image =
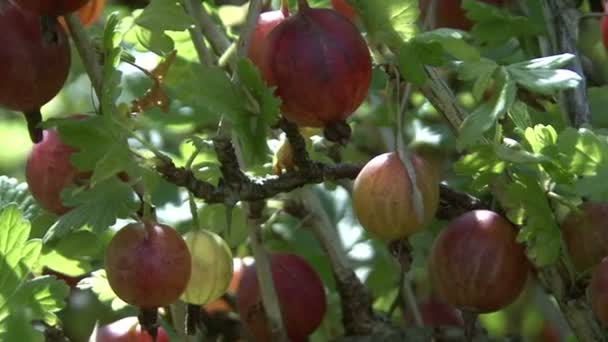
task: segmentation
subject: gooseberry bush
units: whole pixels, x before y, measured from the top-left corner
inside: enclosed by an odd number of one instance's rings
[[[608,118],[608,27],[602,1],[582,0],[271,0],[0,0],[0,261],[0,341],[511,341],[607,341],[608,258]]]

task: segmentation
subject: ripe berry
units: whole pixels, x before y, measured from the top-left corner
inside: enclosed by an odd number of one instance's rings
[[[602,261],[594,271],[592,277],[590,285],[590,298],[592,309],[596,316],[604,325],[608,325],[608,258],[604,258]]]
[[[605,48],[606,49],[608,50],[608,18],[607,16],[603,16],[601,20],[601,27],[602,41]]]
[[[450,306],[434,297],[430,297],[425,300],[418,303],[418,308],[422,317],[422,320],[425,326],[435,327],[448,326],[463,326],[464,322],[458,310],[454,307]],[[414,323],[413,315],[408,311],[404,318],[408,323]]]
[[[28,10],[36,13],[40,15],[44,15],[51,16],[55,17],[65,15],[75,11],[80,8],[86,4],[88,0],[11,0],[21,7]]]
[[[580,208],[580,212],[576,211],[572,211],[564,220],[561,225],[562,234],[572,261],[577,270],[584,271],[599,264],[604,257],[608,256],[608,225],[605,220],[608,215],[608,204],[602,203],[594,203],[586,202]]]
[[[226,292],[230,283],[233,272],[232,254],[226,242],[219,236],[212,232],[204,230],[190,231],[184,238],[189,251],[192,257],[192,265],[191,276],[187,288],[181,297],[187,303],[203,305],[218,298]]]
[[[270,260],[273,280],[281,310],[282,316],[290,341],[304,341],[320,324],[326,312],[326,299],[323,284],[314,269],[301,257],[291,254],[272,254]],[[271,341],[267,326],[267,321],[265,315],[255,268],[255,264],[245,267],[237,292],[237,304],[240,316],[246,327],[256,341]]]
[[[3,81],[0,85],[0,106],[8,109],[25,113],[32,141],[39,142],[42,138],[42,129],[37,127],[41,120],[40,107],[53,98],[61,89],[68,75],[70,64],[70,53],[69,44],[65,33],[60,27],[55,18],[43,17],[17,7],[10,1],[0,1],[0,46],[5,48],[0,49],[0,73]]]
[[[282,111],[286,118],[302,126],[325,127],[340,124],[357,109],[366,97],[371,79],[371,57],[365,41],[353,23],[343,16],[330,9],[314,9],[309,7],[306,0],[300,0],[298,13],[287,18],[272,30],[268,37],[267,55],[264,59],[268,64],[273,80],[266,80],[277,86],[276,93],[282,100]]]
[[[127,317],[106,325],[99,327],[96,332],[95,336],[95,340],[91,339],[91,341],[100,342],[152,342],[154,341],[150,335],[146,331],[141,328],[137,317],[133,316],[131,317]],[[168,342],[170,341],[169,337],[163,328],[159,326],[155,342]]]
[[[355,180],[353,188],[353,209],[362,226],[373,235],[384,240],[393,240],[410,236],[432,221],[439,202],[439,181],[435,170],[421,158],[414,154],[410,154],[410,159],[415,171],[416,183],[422,199],[423,211],[421,217],[417,214],[415,199],[412,193],[412,181],[396,152],[379,155],[365,165]]]
[[[132,223],[119,230],[109,243],[106,252],[106,269],[108,281],[117,296],[126,302],[144,309],[152,309],[171,304],[178,300],[186,288],[191,275],[191,256],[185,242],[175,229],[158,223],[150,222],[148,223]]]
[[[429,260],[429,271],[434,288],[441,299],[453,306],[477,313],[486,313],[499,310],[513,302],[522,291],[526,282],[529,266],[524,247],[516,242],[516,234],[511,224],[496,213],[486,210],[476,210],[464,214],[453,220],[445,227],[433,244]]]
[[[103,12],[105,4],[105,0],[90,0],[82,7],[78,10],[77,14],[81,23],[83,27],[87,27],[93,24],[99,17]],[[67,26],[64,19],[60,17],[59,21],[67,32]]]
[[[353,21],[357,18],[357,14],[353,7],[346,2],[346,0],[331,0],[332,7],[338,12],[349,19],[349,20]]]
[[[441,1],[437,1],[437,6],[435,10],[435,27],[443,28],[449,28],[465,30],[469,30],[474,24],[466,17],[465,12],[462,8],[462,0],[443,0]],[[428,7],[430,4],[430,0],[420,0],[419,3],[421,11],[421,17],[426,19],[426,14]],[[506,2],[506,0],[479,0],[491,5],[502,7]]]
[[[91,174],[81,172],[71,163],[70,158],[75,150],[62,142],[57,131],[53,129],[48,129],[43,132],[43,137],[42,141],[34,146],[27,160],[25,174],[27,184],[32,195],[41,207],[50,212],[60,215],[64,214],[70,209],[63,206],[61,199],[61,192],[67,187],[73,184],[78,183],[80,179],[88,178]]]
[[[272,77],[270,73],[269,66],[265,60],[267,54],[266,51],[268,43],[268,34],[289,15],[287,11],[279,10],[272,11],[261,13],[259,17],[254,31],[252,35],[248,56],[255,65],[259,68],[263,78],[265,80],[269,83],[272,83]]]

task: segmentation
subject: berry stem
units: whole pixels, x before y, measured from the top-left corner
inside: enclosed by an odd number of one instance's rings
[[[39,143],[43,138],[43,130],[39,126],[42,120],[41,111],[40,113],[40,108],[34,110],[25,112],[24,113],[30,137],[33,143]]]
[[[464,309],[466,310],[462,310],[462,314],[464,321],[465,326],[464,327],[464,333],[466,341],[469,342],[473,341],[473,340],[475,333],[475,328],[477,320],[478,313],[468,310]]]
[[[284,16],[287,17],[289,14],[289,7],[288,0],[281,0],[280,7],[280,9]]]
[[[145,309],[141,308],[140,313],[138,317],[139,322],[143,329],[148,332],[154,341],[156,341],[158,330],[158,308],[150,309]]]
[[[418,185],[416,171],[411,158],[410,153],[406,150],[405,143],[403,138],[404,134],[403,130],[404,124],[404,114],[407,102],[411,92],[411,84],[407,84],[402,95],[400,77],[395,80],[396,95],[398,107],[396,109],[395,114],[397,123],[396,136],[396,151],[405,169],[411,184],[412,205],[417,219],[419,223],[423,223],[424,219],[425,207],[423,197]],[[398,73],[398,69],[394,71]]]
[[[298,0],[298,9],[301,10],[305,9],[310,8],[309,4],[307,0]]]

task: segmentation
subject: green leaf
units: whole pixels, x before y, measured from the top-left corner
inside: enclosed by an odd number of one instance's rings
[[[577,130],[570,128],[560,134],[557,143],[560,161],[563,167],[571,173],[578,175],[595,175],[598,168],[608,160],[608,146],[606,142],[602,140],[590,130],[584,129]]]
[[[583,177],[579,178],[575,181],[574,188],[577,194],[595,202],[608,202],[608,185],[605,181],[608,176],[608,165],[602,164],[593,175]]]
[[[538,153],[542,151],[546,148],[555,145],[557,142],[558,134],[552,126],[536,125],[536,126],[527,128],[524,134],[525,140],[531,148],[533,152]]]
[[[237,61],[237,71],[239,79],[248,92],[254,97],[258,104],[259,109],[256,114],[251,116],[250,119],[240,132],[245,134],[240,136],[244,154],[248,166],[253,166],[261,164],[267,160],[268,154],[267,135],[271,124],[275,123],[279,116],[279,109],[281,102],[273,93],[273,89],[268,88],[263,80],[257,67],[251,63],[249,59],[242,58]]]
[[[74,277],[80,276],[91,271],[93,267],[89,261],[99,257],[102,252],[102,245],[97,235],[89,231],[81,230],[69,234],[53,243],[48,243],[43,246],[40,264],[58,272]]]
[[[549,95],[553,94],[557,91],[574,88],[578,86],[582,79],[578,74],[572,71],[564,69],[553,70],[545,69],[531,69],[533,70],[515,68],[511,66],[507,66],[508,70],[514,81],[532,91]]]
[[[361,17],[369,33],[377,40],[385,43],[393,48],[399,47],[401,43],[410,39],[417,33],[417,22],[419,15],[418,1],[414,0],[378,0],[374,1],[364,0],[350,0],[350,4],[354,7]]]
[[[508,162],[520,164],[534,164],[544,162],[549,160],[542,155],[529,152],[523,149],[523,148],[520,144],[513,140],[505,139],[505,144],[495,144],[495,150],[496,156],[500,159]]]
[[[466,148],[476,143],[483,137],[483,133],[494,127],[497,121],[500,120],[511,107],[515,101],[517,89],[514,82],[506,75],[505,79],[498,85],[499,91],[493,101],[484,103],[480,106],[464,120],[459,132],[458,144],[460,148]]]
[[[510,65],[515,68],[532,70],[537,69],[557,69],[565,66],[573,60],[574,60],[575,56],[569,53],[545,57],[528,60]]]
[[[226,214],[226,210],[230,210],[225,205],[221,204],[215,204],[211,205],[205,205],[199,209],[198,215],[199,217],[199,223],[202,228],[209,230],[218,234],[227,242],[230,247],[234,248],[240,246],[246,239],[248,235],[248,230],[246,214],[242,207],[237,205],[231,211],[231,217],[230,228],[228,225]]]
[[[466,16],[475,23],[471,31],[474,36],[482,43],[491,43],[495,44],[504,42],[515,37],[537,36],[542,33],[543,27],[538,25],[527,17],[521,16],[516,16],[505,10],[493,5],[478,1],[465,0],[461,5],[466,12]]]
[[[574,57],[571,53],[552,56],[534,59],[509,65],[506,68],[514,81],[532,91],[549,95],[553,94],[557,91],[577,87],[582,80],[581,76],[570,70],[564,69],[558,69],[569,63]]]
[[[424,84],[427,79],[427,76],[424,68],[425,62],[422,57],[421,45],[420,47],[412,42],[407,42],[400,46],[397,63],[398,61],[399,70],[402,77],[406,80],[418,85]],[[437,53],[432,55],[437,56]]]
[[[112,289],[107,279],[107,275],[105,270],[101,269],[96,271],[92,272],[91,276],[83,279],[78,283],[77,287],[84,290],[91,290],[101,302],[110,303],[113,310],[117,311],[128,306],[128,304],[118,298]]]
[[[253,96],[258,102],[260,109],[259,113],[263,122],[271,123],[277,119],[279,115],[279,108],[281,104],[281,101],[278,97],[274,96],[274,88],[269,88],[266,84],[261,75],[258,68],[247,58],[240,58],[237,62],[237,71],[240,80],[245,87]]]
[[[493,145],[487,144],[483,144],[472,147],[469,154],[465,155],[458,161],[454,165],[454,169],[457,174],[472,180],[471,188],[478,191],[485,191],[493,179],[503,172],[506,167],[507,163],[499,159],[496,155]]]
[[[224,70],[218,67],[200,66],[195,66],[195,72],[202,76],[194,79],[198,86],[196,95],[202,106],[207,109],[207,112],[212,114],[217,118],[224,117],[233,123],[243,122],[245,117],[252,114],[247,109],[245,103],[245,98],[243,95],[232,82]]]
[[[587,96],[589,103],[591,115],[591,122],[593,127],[604,128],[608,128],[608,116],[606,112],[606,108],[608,108],[608,86],[604,86],[600,87],[591,87],[587,89],[589,95]]]
[[[41,249],[41,240],[27,240],[30,232],[30,223],[24,219],[21,211],[14,205],[10,205],[3,208],[0,212],[0,254],[2,257],[2,264],[0,264],[0,300],[6,300],[10,295],[21,283],[26,275],[34,265],[38,259]]]
[[[184,31],[194,24],[193,19],[188,15],[186,13],[178,1],[172,0],[152,0],[144,9],[140,16],[135,21],[136,24],[151,30],[162,31],[166,30],[179,31]]]
[[[511,120],[516,127],[516,132],[521,135],[523,135],[525,131],[533,125],[527,105],[521,101],[516,100],[508,114]],[[558,133],[555,133],[556,138]],[[538,153],[539,151],[534,150]],[[553,129],[554,133],[556,131]]]
[[[429,44],[436,43],[442,47],[444,51],[450,54],[459,60],[475,62],[478,62],[481,57],[480,51],[475,47],[467,43],[465,39],[466,35],[461,31],[444,28],[434,30],[422,33],[417,35],[413,40],[417,43]]]
[[[62,308],[64,304],[63,300],[68,295],[68,288],[61,282],[49,277],[45,277],[27,280],[28,275],[38,260],[41,249],[41,241],[37,239],[28,240],[31,228],[29,222],[24,219],[22,213],[16,205],[8,205],[0,210],[0,258],[1,262],[0,267],[0,340],[6,340],[6,336],[14,336],[14,332],[9,330],[24,328],[16,317],[27,319],[34,319],[43,320],[50,324],[55,324],[57,320],[54,313]],[[32,332],[33,328],[30,324],[28,335]]]
[[[61,120],[58,126],[58,131],[63,142],[77,149],[70,158],[71,162],[79,169],[85,171],[94,170],[91,179],[91,185],[95,186],[98,183],[114,176],[121,171],[127,170],[133,166],[126,133],[129,129],[120,126],[131,124],[120,122],[117,114],[108,112],[102,116],[90,116],[83,119],[73,120]]]
[[[64,282],[58,280],[52,276],[43,276],[32,279],[26,282],[20,287],[15,296],[10,302],[10,305],[14,307],[26,307],[33,311],[34,319],[39,319],[43,320],[51,325],[55,325],[59,322],[55,313],[62,309],[65,305],[65,299],[68,297],[70,289]]]
[[[546,197],[545,192],[534,176],[520,172],[512,175],[512,182],[506,185],[506,195],[502,202],[503,207],[507,209],[507,214],[510,220],[522,226],[517,238],[521,242],[525,242],[528,248],[528,253],[531,259],[540,267],[550,265],[556,262],[560,255],[561,247],[561,237],[559,229],[555,221],[552,210]]]
[[[28,190],[28,187],[26,183],[21,183],[16,179],[1,175],[0,178],[0,209],[1,209],[10,204],[16,205],[26,219],[30,219],[40,214],[40,209]]]
[[[101,99],[101,107],[104,113],[109,113],[114,111],[116,107],[116,102],[121,93],[122,89],[120,83],[122,73],[117,70],[122,52],[122,48],[120,45],[124,33],[122,30],[127,27],[120,25],[120,21],[118,16],[118,12],[113,12],[108,16],[104,30],[103,45],[104,50],[103,79]]]
[[[175,49],[175,44],[172,38],[164,32],[159,30],[149,30],[143,27],[137,26],[133,30],[139,42],[142,46],[158,55],[163,56],[169,53]]]
[[[459,79],[466,81],[474,81],[473,94],[476,99],[482,99],[485,91],[490,85],[494,74],[498,68],[498,65],[492,60],[486,58],[482,58],[477,61],[466,61],[457,63]]]
[[[60,217],[56,224],[52,226],[46,234],[44,240],[46,241],[66,235],[69,232],[80,228],[86,225],[90,226],[94,232],[100,232],[108,228],[115,223],[117,218],[126,218],[139,208],[138,201],[131,187],[117,178],[111,178],[99,183],[88,191],[78,191],[72,192],[73,188],[66,189],[62,194],[62,200],[66,205],[75,207],[72,210]]]

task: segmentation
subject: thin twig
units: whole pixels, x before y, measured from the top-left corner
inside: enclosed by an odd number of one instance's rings
[[[187,0],[189,3],[190,10],[188,11],[195,22],[209,42],[218,56],[222,55],[227,50],[231,44],[230,40],[227,36],[204,8],[200,1]]]
[[[201,23],[199,20],[195,20],[195,26],[188,29],[199,59],[203,65],[211,65],[213,61],[213,57],[211,53],[207,47],[202,31]],[[195,16],[195,7],[200,6],[200,2],[196,0],[183,0],[182,2],[185,10],[188,15],[194,18]]]
[[[80,20],[75,14],[70,14],[64,17],[77,50],[85,67],[86,71],[89,76],[92,85],[98,98],[101,98],[103,83],[103,75],[101,67],[98,61],[96,52],[91,42],[85,32],[80,22]]]

